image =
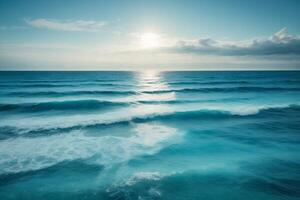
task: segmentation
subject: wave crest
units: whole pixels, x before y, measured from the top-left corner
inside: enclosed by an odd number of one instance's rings
[[[142,155],[149,155],[154,154],[166,145],[180,141],[175,136],[180,136],[180,135],[175,128],[157,124],[136,124],[133,130],[134,134],[129,137],[111,136],[103,136],[97,137],[88,135],[81,131],[75,131],[65,135],[54,135],[46,137],[30,138],[19,138],[12,140],[6,140],[1,142],[0,151],[0,174],[13,173],[17,173],[27,171],[36,170],[48,167],[64,161],[71,161],[80,159],[84,160],[91,159],[100,165],[109,166],[116,163],[124,162]],[[152,134],[155,129],[157,134]],[[14,151],[11,151],[11,147],[13,147]],[[170,138],[175,137],[174,140]]]
[[[99,101],[97,100],[76,100],[74,101],[59,101],[49,102],[35,103],[13,104],[0,104],[0,112],[3,111],[7,111],[28,112],[38,112],[54,110],[64,111],[67,110],[76,110],[76,111],[80,110],[84,111],[109,109],[113,107],[117,107],[124,106],[128,105],[128,103],[122,102]]]

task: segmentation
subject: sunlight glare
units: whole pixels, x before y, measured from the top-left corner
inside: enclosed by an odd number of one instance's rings
[[[140,42],[142,47],[145,48],[154,48],[159,47],[161,42],[161,38],[160,35],[156,34],[157,33],[148,32],[147,33],[143,33],[140,37]]]

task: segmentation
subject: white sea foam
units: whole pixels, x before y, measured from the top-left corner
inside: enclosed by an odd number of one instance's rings
[[[18,138],[5,140],[0,143],[0,173],[13,173],[40,169],[51,166],[63,161],[70,161],[78,159],[98,158],[94,161],[102,165],[111,165],[115,163],[123,162],[131,159],[137,156],[155,153],[165,146],[173,142],[178,142],[178,140],[171,140],[172,137],[181,135],[173,128],[156,124],[137,124],[134,129],[134,134],[129,137],[121,137],[111,136],[93,137],[85,134],[79,131],[74,131],[70,134],[54,135],[48,137],[28,138]]]
[[[159,180],[165,176],[165,175],[162,174],[158,172],[138,172],[134,174],[125,182],[125,186],[126,185],[130,186],[135,184],[140,181],[145,180],[152,180],[156,181]]]
[[[236,104],[226,104],[226,105],[218,103],[191,103],[183,106],[181,105],[160,105],[162,104],[154,105],[147,105],[139,104],[120,109],[115,111],[106,112],[99,114],[71,115],[63,116],[65,115],[53,116],[45,116],[41,117],[37,116],[32,117],[32,116],[21,118],[16,117],[4,119],[1,119],[0,126],[7,126],[14,127],[20,130],[18,134],[27,133],[28,131],[37,130],[67,128],[75,126],[84,126],[98,124],[108,124],[120,122],[125,121],[129,121],[135,118],[149,118],[153,116],[164,115],[173,113],[178,112],[183,112],[207,110],[223,112],[227,112],[236,115],[249,115],[256,114],[263,109],[276,108],[281,108],[288,107],[290,104],[279,104],[275,105],[269,104],[244,104],[240,105]]]
[[[168,106],[164,105],[136,105],[130,107],[113,111],[106,112],[99,114],[72,115],[64,116],[65,115],[45,116],[41,117],[39,116],[32,116],[20,118],[10,118],[1,120],[0,126],[8,126],[15,127],[26,132],[33,130],[53,129],[62,128],[66,128],[74,126],[83,126],[97,124],[107,124],[131,120],[132,118],[146,116],[155,114],[159,114],[168,113],[172,111]]]

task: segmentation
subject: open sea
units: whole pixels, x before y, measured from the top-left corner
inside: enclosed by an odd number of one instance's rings
[[[202,72],[160,72],[146,71],[144,72],[0,72],[0,200],[7,200],[159,200],[284,200],[300,200],[300,72],[294,71]]]

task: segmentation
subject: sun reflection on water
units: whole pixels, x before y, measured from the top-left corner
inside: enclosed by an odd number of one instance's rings
[[[138,78],[137,76],[138,82],[139,91],[155,91],[166,90],[168,89],[168,85],[163,81],[163,78],[161,72],[157,71],[144,71],[146,72],[142,72],[138,73]]]
[[[143,98],[144,100],[155,101],[161,101],[174,100],[176,99],[175,92],[168,92],[166,91],[170,90],[169,86],[164,80],[162,72],[158,71],[147,71],[143,72],[139,72],[137,75],[137,90]],[[160,91],[161,93],[158,92]]]

